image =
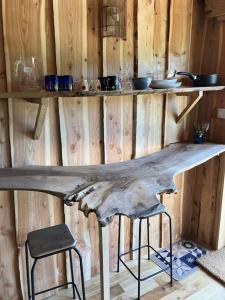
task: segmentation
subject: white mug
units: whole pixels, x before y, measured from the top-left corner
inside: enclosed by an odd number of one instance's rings
[[[76,92],[85,92],[89,91],[89,85],[88,80],[84,79],[76,82],[75,81],[75,85],[74,88]]]
[[[96,79],[94,80],[89,80],[89,90],[93,92],[97,92],[101,90],[101,85],[100,80]]]

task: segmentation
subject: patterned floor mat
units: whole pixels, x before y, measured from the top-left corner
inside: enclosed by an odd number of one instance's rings
[[[196,271],[198,267],[195,260],[206,254],[206,250],[194,243],[186,240],[182,240],[173,244],[173,278],[178,281],[183,279],[187,276]],[[170,258],[170,253],[168,248],[164,248],[159,251],[162,257],[155,253],[151,255],[151,259],[161,268],[163,269],[169,266]],[[169,269],[165,271],[169,274]],[[161,258],[163,257],[166,261]]]

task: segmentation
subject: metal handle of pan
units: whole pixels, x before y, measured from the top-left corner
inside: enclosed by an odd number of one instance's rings
[[[192,80],[196,80],[197,78],[197,76],[189,72],[176,72],[177,75],[182,75],[187,76]]]

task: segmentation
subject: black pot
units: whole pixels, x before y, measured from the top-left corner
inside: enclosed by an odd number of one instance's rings
[[[219,84],[220,78],[220,74],[201,75],[195,75],[191,73],[187,72],[176,72],[177,75],[183,75],[187,76],[193,81],[193,85],[196,87],[214,86],[220,85]]]

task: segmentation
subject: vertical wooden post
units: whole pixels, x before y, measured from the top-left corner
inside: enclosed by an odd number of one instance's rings
[[[225,229],[224,231],[225,225],[225,174],[225,154],[221,154],[219,157],[219,165],[218,180],[217,191],[216,200],[215,215],[216,217],[214,223],[214,231],[213,238],[214,236],[213,244],[213,248],[216,249],[220,249],[224,247],[225,245]]]
[[[101,300],[109,300],[110,298],[110,292],[109,263],[109,228],[108,226],[104,227],[99,226],[99,240],[100,260],[100,275],[101,295]]]

